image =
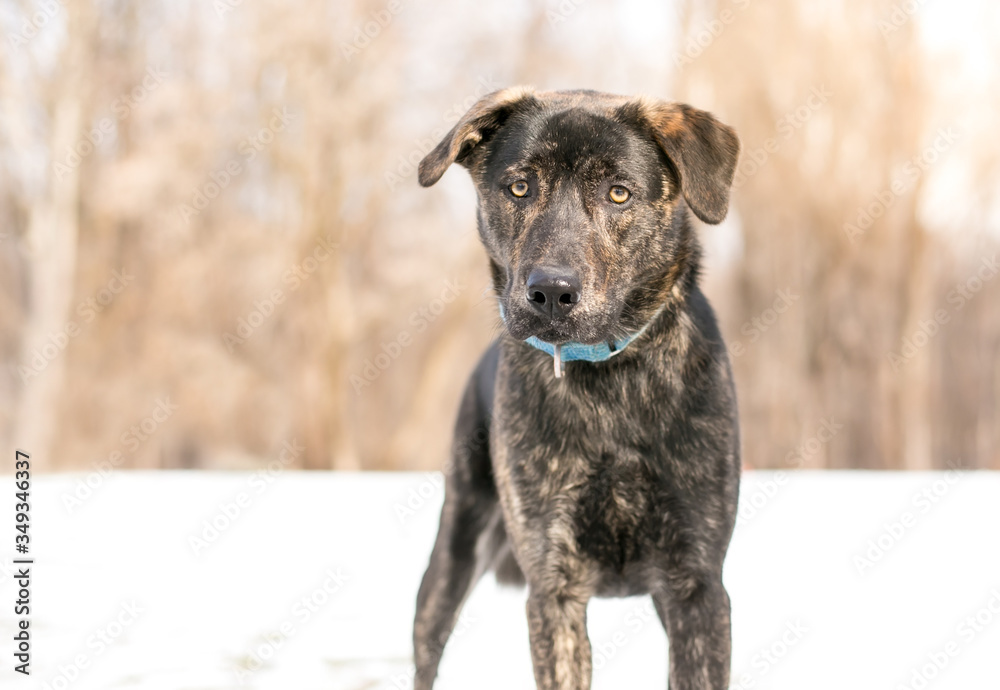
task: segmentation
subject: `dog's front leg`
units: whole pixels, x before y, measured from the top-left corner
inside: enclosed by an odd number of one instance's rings
[[[589,690],[591,683],[591,649],[586,627],[586,599],[559,591],[555,592],[531,588],[527,604],[527,611],[535,678],[539,690]]]
[[[669,637],[669,690],[726,690],[729,682],[731,647],[730,616],[730,600],[720,578],[711,578],[683,591],[661,592],[653,594],[655,606]]]

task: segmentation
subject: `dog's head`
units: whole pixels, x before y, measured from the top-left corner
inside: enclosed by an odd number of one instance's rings
[[[667,299],[693,249],[684,204],[706,223],[720,223],[725,216],[740,144],[734,132],[706,112],[681,104],[635,99],[582,91],[545,93],[517,87],[492,93],[475,104],[419,165],[419,180],[424,187],[434,184],[454,161],[468,168],[479,193],[479,232],[490,258],[493,277],[509,333],[518,340],[534,336],[551,343],[579,342],[593,343],[620,338],[640,328]]]

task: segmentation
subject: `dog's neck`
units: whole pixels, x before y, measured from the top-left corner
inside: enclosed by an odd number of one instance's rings
[[[662,311],[666,307],[665,303],[649,321],[638,330],[621,338],[594,344],[588,344],[572,341],[562,344],[553,344],[545,342],[534,336],[528,338],[525,342],[553,357],[554,372],[555,378],[561,378],[563,374],[563,362],[580,361],[596,362],[605,361],[619,354],[643,333],[649,325]]]

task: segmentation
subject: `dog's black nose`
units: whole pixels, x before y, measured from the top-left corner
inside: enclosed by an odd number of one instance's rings
[[[533,269],[528,277],[526,297],[528,301],[536,311],[551,318],[565,315],[579,302],[581,295],[581,285],[578,276],[569,269],[542,267]]]

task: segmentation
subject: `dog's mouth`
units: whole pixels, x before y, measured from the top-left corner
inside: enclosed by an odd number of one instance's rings
[[[556,319],[543,319],[523,310],[506,308],[501,299],[501,315],[508,333],[517,340],[527,340],[533,338],[551,345],[566,345],[572,343],[591,345],[614,341],[625,333],[616,319],[600,319],[593,322],[572,315]]]
[[[560,345],[575,341],[581,342],[573,331],[567,327],[553,324],[544,329],[532,334],[532,336],[537,338],[542,341],[554,345],[558,344]]]

